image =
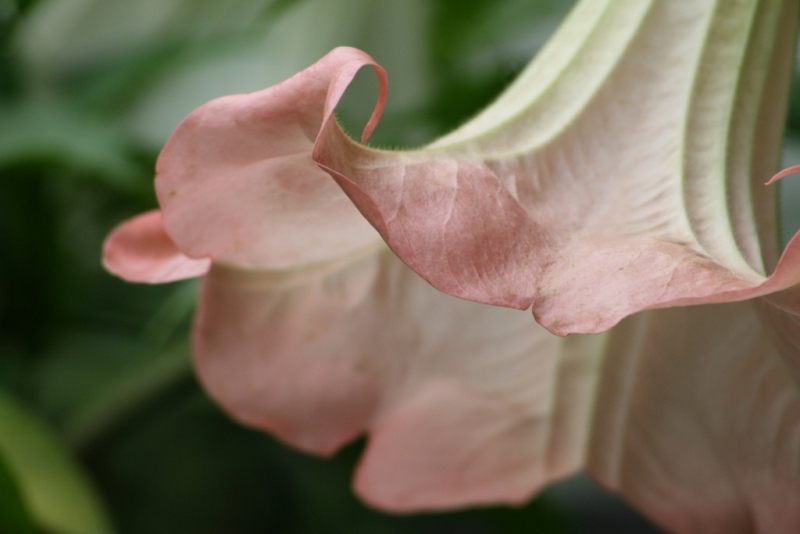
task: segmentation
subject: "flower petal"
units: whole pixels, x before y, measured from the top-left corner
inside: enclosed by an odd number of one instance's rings
[[[366,453],[358,469],[355,487],[365,500],[384,509],[406,511],[502,502],[522,502],[548,481],[574,472],[579,466],[587,438],[587,420],[602,338],[577,336],[563,341],[535,325],[525,313],[469,303],[434,291],[382,246],[365,254],[304,272],[258,273],[214,267],[204,281],[195,337],[195,361],[200,378],[211,395],[239,421],[270,432],[302,450],[328,455],[366,431],[370,436]]]
[[[207,272],[210,266],[210,260],[189,258],[180,251],[164,231],[161,211],[155,210],[140,215],[118,226],[107,238],[104,244],[103,266],[109,271],[123,279],[131,282],[162,283],[201,276]]]
[[[615,329],[609,347],[620,344],[628,349],[610,352],[605,364],[589,457],[589,472],[602,483],[616,491],[670,532],[683,533],[794,533],[800,529],[800,390],[760,324],[754,303],[735,303],[649,312],[628,319]]]
[[[329,260],[369,246],[380,239],[331,180],[315,165],[310,156],[314,140],[325,116],[333,111],[328,102],[337,102],[357,71],[364,66],[373,66],[381,82],[381,90],[372,120],[365,130],[363,140],[367,140],[382,111],[385,98],[385,75],[369,56],[352,48],[337,48],[311,67],[278,85],[256,93],[226,97],[209,102],[188,116],[176,130],[162,152],[157,164],[156,188],[167,231],[181,250],[191,257],[211,257],[216,262],[244,268],[280,269]]]
[[[792,240],[771,278],[764,277],[765,265],[774,264],[770,244],[762,244],[769,233],[769,198],[760,185],[773,166],[771,149],[779,141],[784,98],[773,90],[787,73],[787,46],[767,46],[775,35],[790,35],[797,3],[789,2],[754,18],[752,5],[721,8],[716,2],[618,2],[597,11],[595,23],[573,55],[544,52],[495,105],[478,117],[476,125],[498,116],[480,132],[471,123],[426,150],[405,153],[374,150],[352,142],[328,115],[313,150],[315,160],[329,172],[391,247],[406,263],[438,289],[466,299],[518,308],[530,307],[540,323],[556,334],[602,332],[636,311],[672,306],[741,300],[773,293],[800,283],[800,240]],[[568,22],[558,35],[574,38],[573,26],[587,23],[578,17]],[[759,153],[751,149],[754,136],[766,150]],[[751,40],[718,37],[750,33]],[[524,92],[542,78],[543,88]],[[581,9],[591,10],[601,3],[586,2]],[[754,39],[763,46],[747,48]],[[565,94],[577,103],[562,102]]]

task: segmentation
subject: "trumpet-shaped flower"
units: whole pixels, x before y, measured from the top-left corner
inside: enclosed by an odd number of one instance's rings
[[[380,82],[379,100],[362,138],[365,143],[380,117],[386,95],[386,76],[370,57],[354,49],[338,49],[286,82],[260,92],[217,99],[196,110],[176,130],[157,162],[156,190],[161,208],[118,227],[106,243],[105,266],[127,280],[154,282],[204,275],[193,344],[198,375],[211,395],[234,417],[307,451],[328,455],[364,432],[370,437],[355,478],[356,490],[371,504],[397,512],[524,500],[552,480],[584,469],[660,524],[677,532],[797,532],[800,527],[800,325],[798,237],[778,257],[772,192],[762,184],[774,172],[779,149],[798,3],[794,0],[583,0],[544,50],[495,103],[462,127],[418,152],[373,150],[346,137],[332,115],[336,105],[358,69],[372,65]],[[461,300],[455,297],[512,308],[531,309],[543,328],[519,311]]]

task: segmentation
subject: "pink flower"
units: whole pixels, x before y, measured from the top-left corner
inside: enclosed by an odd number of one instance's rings
[[[194,340],[197,373],[211,395],[234,417],[306,451],[327,455],[366,431],[370,442],[356,474],[355,488],[366,501],[388,510],[405,511],[525,500],[549,482],[583,469],[668,529],[680,532],[796,532],[800,527],[800,325],[795,287],[800,279],[800,248],[795,237],[777,262],[771,192],[761,184],[773,173],[780,138],[797,2],[719,4],[711,0],[582,1],[550,44],[498,101],[460,129],[418,152],[393,152],[370,149],[347,138],[333,118],[333,110],[357,70],[372,65],[381,84],[377,107],[361,141],[365,143],[378,121],[386,95],[386,76],[368,55],[353,49],[336,49],[312,67],[265,91],[214,100],[195,111],[177,128],[158,161],[156,185],[161,211],[143,215],[119,227],[107,240],[105,262],[110,271],[132,281],[161,282],[204,274]],[[555,334],[605,334],[557,338],[534,323],[525,313],[469,302],[433,291],[414,271],[446,294],[521,310],[531,307],[538,322]]]
[[[238,421],[268,431],[301,450],[326,455],[368,431],[371,441],[356,477],[356,489],[368,502],[392,510],[430,509],[502,501],[523,502],[547,481],[573,471],[572,449],[554,450],[540,435],[554,413],[579,434],[585,432],[586,410],[552,406],[556,377],[571,358],[562,355],[562,341],[535,324],[527,314],[463,301],[437,292],[394,256],[341,190],[310,158],[315,134],[356,71],[373,60],[356,49],[337,49],[317,64],[283,84],[258,93],[224,98],[205,105],[187,118],[166,145],[158,162],[156,188],[163,211],[146,213],[122,225],[106,241],[105,266],[129,281],[164,282],[205,273],[195,330],[194,351],[197,373],[211,395]],[[286,98],[308,103],[308,107],[287,106]]]

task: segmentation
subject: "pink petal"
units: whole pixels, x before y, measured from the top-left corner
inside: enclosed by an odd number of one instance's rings
[[[329,172],[401,259],[438,289],[461,298],[520,309],[528,308],[536,292],[536,282],[543,267],[536,250],[544,248],[547,237],[529,218],[527,213],[502,185],[496,176],[480,162],[465,162],[445,157],[432,158],[415,154],[383,153],[366,149],[349,140],[334,121],[328,121],[320,134],[314,155],[316,161]]]
[[[781,171],[775,175],[769,180],[767,181],[765,185],[770,185],[786,177],[800,172],[800,166],[792,166]]]
[[[355,487],[365,500],[386,510],[407,511],[502,502],[523,502],[547,482],[577,470],[585,443],[594,357],[579,347],[594,340],[575,337],[567,344],[533,324],[527,314],[469,303],[434,291],[383,247],[367,254],[307,272],[251,273],[215,267],[204,281],[195,337],[195,355],[198,374],[211,395],[239,421],[270,432],[302,450],[328,455],[366,431],[369,435],[368,448],[357,472]]]
[[[578,190],[560,190],[555,186],[534,212],[524,207],[503,184],[502,173],[514,175],[524,172],[525,160],[492,164],[456,160],[442,155],[387,153],[361,147],[346,138],[335,122],[328,122],[320,135],[314,157],[334,178],[391,247],[411,267],[438,289],[465,299],[522,309],[532,306],[538,322],[556,334],[604,332],[626,316],[648,308],[743,300],[774,293],[800,283],[800,237],[791,241],[769,280],[755,272],[730,268],[708,256],[694,244],[681,244],[678,230],[671,239],[660,227],[644,228],[637,209],[612,209],[590,226],[580,219],[586,215],[557,208],[587,201],[565,198],[581,194]]]
[[[130,282],[162,283],[200,276],[206,273],[210,266],[210,260],[190,258],[183,254],[164,231],[161,211],[155,210],[140,215],[118,226],[107,238],[104,244],[103,264],[107,270]]]
[[[162,152],[157,165],[156,187],[168,234],[184,252],[193,257],[212,257],[217,262],[248,268],[280,269],[329,260],[364,248],[378,241],[378,236],[329,177],[316,166],[310,156],[314,140],[325,116],[331,113],[330,102],[336,102],[359,69],[368,65],[374,68],[381,83],[381,89],[373,117],[364,132],[363,141],[367,140],[382,111],[386,94],[385,73],[367,54],[351,48],[338,48],[314,65],[279,85],[255,93],[225,97],[209,102],[189,115],[176,130]]]
[[[615,490],[668,531],[679,533],[792,533],[800,531],[800,392],[785,361],[778,355],[762,328],[753,302],[654,311],[628,319],[612,332],[610,347],[626,347],[608,354],[598,395],[598,403],[589,458],[589,472],[601,482]]]

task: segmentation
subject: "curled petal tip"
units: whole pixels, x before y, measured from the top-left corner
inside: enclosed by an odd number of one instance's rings
[[[765,185],[771,185],[776,182],[787,176],[794,174],[800,173],[800,165],[796,165],[785,169],[776,174],[765,183]]]

